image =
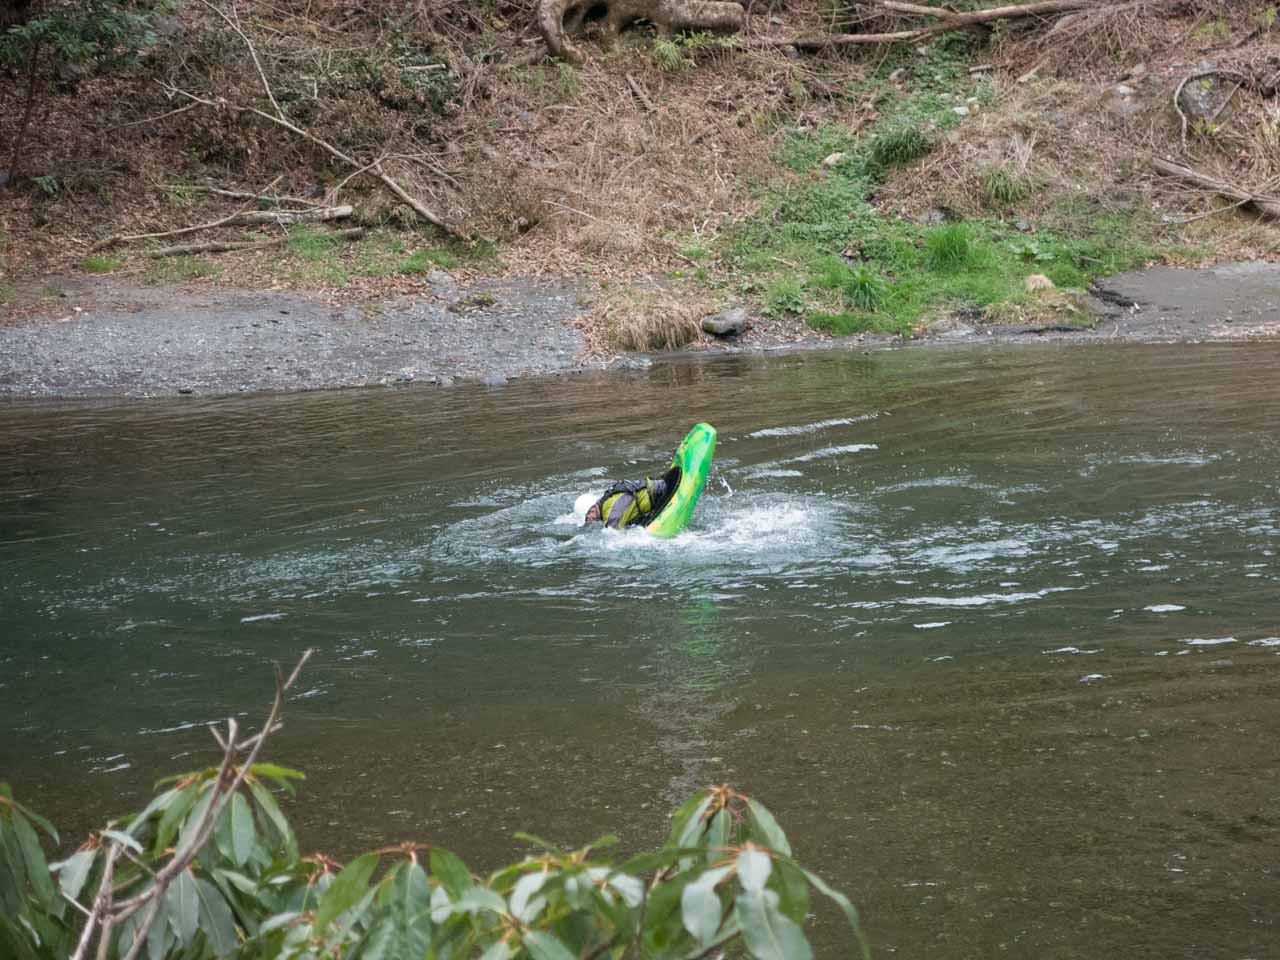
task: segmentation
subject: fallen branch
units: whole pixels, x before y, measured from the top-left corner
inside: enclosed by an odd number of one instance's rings
[[[422,218],[448,234],[465,240],[469,238],[466,233],[452,226],[408,193],[392,178],[383,171],[378,160],[371,164],[363,164],[317,136],[297,126],[285,118],[273,115],[253,107],[232,104],[225,101],[213,101],[173,86],[161,83],[163,87],[170,93],[216,109],[229,109],[237,112],[253,114],[271,122],[318,146],[326,152],[352,167],[375,177],[400,200]]]
[[[285,244],[289,238],[285,236],[259,241],[207,241],[188,244],[171,245],[147,252],[147,257],[154,258],[205,253],[215,253],[268,248]],[[365,232],[364,228],[351,228],[325,234],[328,236],[344,240],[354,240],[363,237]]]
[[[1177,163],[1160,158],[1154,158],[1152,162],[1156,171],[1162,175],[1173,178],[1222,195],[1238,202],[1240,206],[1251,207],[1262,217],[1280,221],[1280,199],[1258,194],[1217,179]]]
[[[92,249],[99,250],[125,243],[185,235],[224,226],[282,225],[306,222],[323,222],[350,217],[354,211],[350,205],[292,211],[287,210],[271,211],[246,211],[242,209],[228,216],[215,221],[166,231],[136,235],[115,235],[98,242]]]
[[[765,46],[792,46],[800,50],[814,51],[849,45],[909,42],[942,32],[946,32],[1000,20],[1009,20],[1111,6],[1103,0],[1046,0],[1018,5],[1012,5],[968,12],[957,12],[944,8],[887,0],[867,0],[862,6],[878,8],[887,12],[937,17],[939,22],[906,30],[883,33],[853,34],[835,34],[787,39],[772,39],[764,41]]]
[[[251,193],[243,191],[236,191],[204,185],[193,185],[167,184],[165,188],[175,190],[188,190],[209,193],[234,199],[257,200],[280,204],[287,203],[297,204],[308,207],[321,207],[327,205],[322,202],[303,198]],[[199,103],[189,103],[185,109],[199,107]]]
[[[647,111],[651,113],[655,111],[655,106],[641,85],[632,74],[628,73],[626,77],[628,84],[635,95],[641,100]]]

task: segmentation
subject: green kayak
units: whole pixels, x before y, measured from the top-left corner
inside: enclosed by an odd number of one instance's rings
[[[675,493],[653,520],[644,528],[653,536],[661,538],[674,537],[687,525],[696,506],[710,470],[714,453],[716,438],[716,429],[707,423],[699,423],[693,427],[678,447],[673,457],[673,464],[681,469],[680,479]]]

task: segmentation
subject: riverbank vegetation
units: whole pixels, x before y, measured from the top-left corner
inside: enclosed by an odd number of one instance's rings
[[[417,957],[556,960],[644,957],[696,958],[732,952],[761,960],[804,960],[814,955],[804,933],[813,890],[834,902],[848,923],[854,954],[869,957],[856,910],[847,898],[796,862],[784,832],[764,805],[725,786],[699,791],[674,813],[667,841],[653,853],[617,858],[607,852],[620,841],[609,835],[571,852],[528,835],[516,836],[539,852],[482,877],[435,843],[406,842],[370,851],[342,865],[321,854],[304,855],[281,806],[303,774],[260,759],[265,743],[281,724],[286,695],[307,657],[290,676],[277,678],[277,693],[261,731],[243,737],[234,719],[212,732],[223,753],[219,765],[161,781],[162,790],[140,813],[115,820],[50,865],[43,844],[61,845],[56,829],[0,785],[0,955],[18,960],[159,960],[325,958],[407,960]]]
[[[656,5],[647,22],[553,0],[355,6],[336,0],[256,5],[220,0],[95,0],[97,14],[123,17],[77,45],[53,45],[34,25],[79,6],[54,0],[8,3],[1,54],[14,91],[0,104],[0,131],[13,144],[0,223],[9,282],[59,271],[110,273],[132,279],[311,288],[338,299],[417,293],[431,269],[660,283],[668,304],[748,305],[763,320],[803,320],[818,330],[908,334],[955,311],[992,320],[1091,323],[1082,293],[1093,277],[1154,261],[1280,257],[1280,60],[1275,7],[1266,0],[1063,0],[1008,6],[976,1],[953,7],[833,0],[700,4],[697,22],[665,19],[680,4]],[[602,339],[616,348],[687,341],[671,324],[619,325],[616,296],[595,311]]]

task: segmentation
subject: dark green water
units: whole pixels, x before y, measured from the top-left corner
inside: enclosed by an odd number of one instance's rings
[[[385,390],[185,402],[0,407],[0,778],[73,831],[138,806],[156,777],[207,763],[213,743],[200,725],[231,713],[256,717],[270,694],[269,662],[317,649],[272,755],[311,775],[294,809],[306,844],[342,854],[403,837],[445,843],[481,869],[518,855],[517,828],[572,844],[613,829],[635,847],[658,839],[670,808],[694,786],[726,780],[760,796],[790,830],[799,854],[854,896],[881,957],[1280,957],[1280,430],[1280,349],[1275,345],[930,350],[732,359],[661,366],[639,374],[483,388]],[[691,529],[674,541],[575,530],[570,513],[575,495],[658,467],[695,419],[720,428],[717,466]],[[836,955],[833,924],[818,918],[824,954]]]

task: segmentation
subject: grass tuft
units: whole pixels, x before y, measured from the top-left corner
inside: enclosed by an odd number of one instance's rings
[[[983,192],[989,207],[998,209],[1014,207],[1026,200],[1032,191],[1025,176],[1021,176],[1004,166],[990,168],[983,176],[981,182]]]
[[[929,153],[932,148],[932,141],[917,125],[904,123],[891,126],[873,136],[867,148],[867,160],[868,172],[881,175],[891,168],[909,163]]]
[[[124,261],[120,258],[109,256],[89,256],[82,261],[81,266],[85,272],[93,274],[104,274],[116,271],[124,266]]]
[[[341,243],[340,239],[309,225],[302,224],[292,227],[289,231],[287,246],[290,252],[306,261],[317,262],[326,260],[337,250]]]
[[[969,264],[973,254],[973,248],[968,227],[963,223],[944,225],[932,231],[926,238],[925,243],[926,257],[930,268],[939,272],[956,272]]]
[[[644,289],[633,287],[619,287],[608,292],[599,304],[597,314],[602,320],[610,347],[616,350],[645,351],[680,348],[696,340],[701,334],[701,318],[713,312],[713,305],[705,297],[684,290]]]
[[[457,266],[457,257],[448,250],[435,248],[416,251],[401,262],[397,268],[398,272],[402,274],[425,274],[435,269],[451,269]]]

